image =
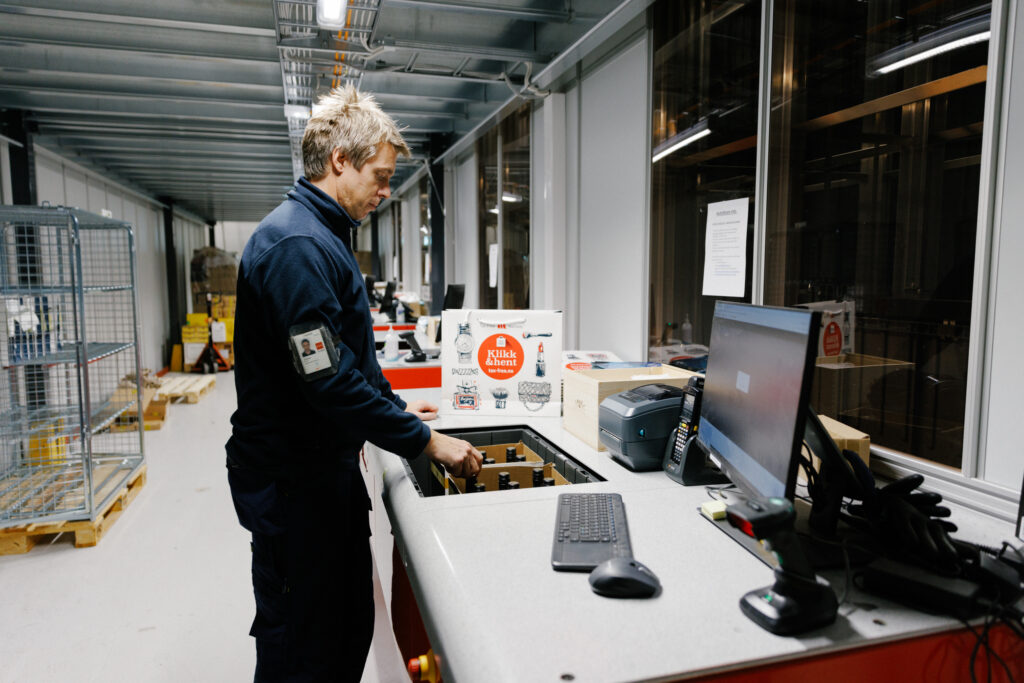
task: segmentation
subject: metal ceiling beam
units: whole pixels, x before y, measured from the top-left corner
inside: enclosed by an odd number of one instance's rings
[[[209,131],[223,130],[228,131],[251,130],[261,133],[272,133],[287,134],[287,123],[283,117],[277,121],[265,121],[251,120],[239,121],[176,117],[158,117],[139,114],[121,114],[97,113],[75,110],[58,111],[37,109],[30,113],[29,119],[41,125],[62,124],[101,127],[113,127],[119,129],[157,129]]]
[[[28,44],[39,44],[120,50],[192,57],[240,59],[275,63],[276,39],[271,36],[255,36],[202,32],[123,25],[119,26],[71,21],[30,16],[22,16],[15,19],[0,22],[0,39]]]
[[[259,160],[263,159],[276,160],[283,158],[290,158],[290,153],[285,154],[289,148],[287,147],[272,156],[262,152],[247,152],[219,150],[204,152],[194,150],[160,149],[149,147],[135,147],[113,148],[100,146],[98,147],[83,147],[79,149],[92,149],[92,156],[97,159],[114,158],[123,159],[127,158],[134,159],[142,158],[153,160],[152,153],[159,153],[161,158],[170,158],[191,159],[215,162],[223,158],[250,159]]]
[[[43,17],[49,19],[69,20],[76,22],[92,22],[175,29],[179,30],[234,34],[249,36],[277,37],[275,31],[270,28],[221,24],[191,21],[172,20],[143,16],[127,16],[115,14],[107,14],[22,6],[5,4],[0,4],[0,14],[8,14]]]
[[[167,79],[272,86],[281,87],[280,69],[276,63],[234,59],[198,57],[175,59],[149,52],[126,50],[106,50],[101,48],[46,44],[14,45],[0,42],[0,62],[3,66],[18,69],[72,73],[88,76],[95,74]]]
[[[45,92],[68,92],[141,98],[153,97],[183,99],[190,101],[223,101],[235,103],[267,104],[282,100],[284,91],[280,85],[260,85],[202,81],[198,79],[191,80],[89,73],[25,70],[0,67],[0,78],[5,86]]]
[[[85,135],[92,133],[103,135],[116,135],[129,139],[149,139],[153,138],[174,139],[226,139],[276,141],[284,139],[286,135],[284,131],[250,132],[246,133],[242,132],[183,130],[171,128],[122,128],[106,124],[100,125],[64,124],[55,122],[40,124],[40,132],[45,135]]]
[[[397,50],[406,50],[451,56],[456,55],[468,56],[484,60],[512,62],[521,61],[539,63],[546,63],[553,55],[530,50],[524,50],[515,48],[494,46],[478,46],[459,44],[453,44],[397,38],[387,38],[375,41],[373,47],[382,47]]]
[[[402,7],[412,9],[464,13],[496,17],[506,19],[543,23],[568,23],[575,20],[586,21],[594,21],[587,15],[579,15],[572,11],[522,8],[482,3],[472,4],[461,2],[430,0],[383,0],[388,9],[395,7]]]
[[[299,49],[331,54],[336,53],[350,55],[363,59],[380,57],[384,52],[419,52],[446,56],[450,58],[454,55],[468,56],[484,60],[513,62],[520,61],[543,63],[548,61],[552,55],[529,50],[497,46],[479,46],[433,42],[390,37],[377,40],[371,45],[372,51],[368,52],[362,45],[337,39],[331,34],[326,34],[325,38],[305,38],[283,39],[277,44],[281,48]],[[406,66],[409,55],[403,54],[401,66]]]
[[[255,130],[262,132],[276,132],[287,133],[288,127],[285,116],[275,121],[244,121],[245,129],[229,121],[201,119],[168,119],[152,120],[148,117],[137,115],[69,110],[60,112],[38,111],[29,114],[32,120],[42,124],[53,123],[76,125],[111,126],[122,128],[164,128],[178,130],[216,131]]]
[[[195,119],[219,119],[236,121],[242,123],[252,119],[264,121],[278,122],[283,119],[282,104],[226,102],[211,100],[188,100],[152,97],[138,98],[117,94],[109,95],[80,92],[56,92],[38,89],[8,88],[0,83],[0,98],[6,107],[43,111],[113,113],[151,116],[164,119],[178,116]]]

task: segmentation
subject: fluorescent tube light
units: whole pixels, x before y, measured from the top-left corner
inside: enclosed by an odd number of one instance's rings
[[[496,215],[500,213],[498,206],[488,209],[488,213],[489,212]]]
[[[984,31],[984,32],[958,39],[948,43],[932,48],[877,69],[877,73],[882,74],[887,74],[943,53],[973,44],[990,40],[990,31]]]
[[[316,20],[319,27],[329,30],[340,30],[346,28],[346,12],[347,0],[317,0]]]
[[[503,192],[502,197],[502,201],[510,203],[518,203],[523,201],[523,197],[518,194],[510,192]]]
[[[704,137],[708,136],[711,132],[706,119],[685,130],[656,147],[651,162],[653,164],[657,162],[682,148]]]
[[[884,75],[936,56],[965,46],[988,41],[991,35],[989,14],[984,14],[954,24],[925,35],[918,40],[895,47],[875,57],[869,62],[868,71],[869,75]]]

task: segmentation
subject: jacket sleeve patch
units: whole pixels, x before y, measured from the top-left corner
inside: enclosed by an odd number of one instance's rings
[[[315,323],[292,325],[288,332],[288,344],[292,355],[294,367],[302,379],[309,381],[336,374],[339,367],[338,357],[332,334],[323,325]]]

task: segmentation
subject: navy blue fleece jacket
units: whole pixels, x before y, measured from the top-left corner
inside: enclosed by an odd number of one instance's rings
[[[376,360],[372,323],[364,282],[351,249],[351,233],[356,224],[337,203],[302,177],[288,194],[287,199],[262,221],[244,249],[240,262],[234,335],[238,407],[232,418],[233,434],[227,445],[228,465],[273,473],[305,472],[355,466],[359,451],[365,440],[409,459],[420,454],[429,442],[430,430],[417,416],[404,411],[406,403],[393,393]],[[323,325],[335,339],[340,364],[337,373],[311,381],[303,380],[293,364],[287,331],[294,325],[308,323]]]

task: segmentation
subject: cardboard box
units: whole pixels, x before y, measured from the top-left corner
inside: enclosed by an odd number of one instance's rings
[[[212,299],[212,313],[214,318],[221,319],[234,318],[236,310],[236,303],[237,299],[235,294],[225,294],[213,294]]]
[[[820,420],[840,450],[850,450],[855,452],[867,466],[870,461],[870,438],[868,434],[824,415],[819,415]]]
[[[901,380],[897,373],[913,370],[913,363],[898,360],[859,354],[844,354],[839,356],[819,357],[816,362],[811,402],[816,412],[836,418],[869,407],[878,408],[884,403],[889,410],[906,401],[906,380]]]
[[[368,251],[354,251],[354,255],[361,273],[366,274],[373,274],[372,259],[372,252]]]
[[[191,343],[196,343],[205,344],[209,337],[209,328],[205,325],[200,326],[196,325],[186,325],[181,328],[182,332],[181,335],[183,343],[187,345]]]
[[[630,368],[599,370],[583,370],[565,373],[564,385],[563,427],[593,448],[600,451],[606,450],[599,440],[599,408],[601,401],[614,394],[651,383],[661,383],[683,388],[696,373],[666,365],[654,367]]]

